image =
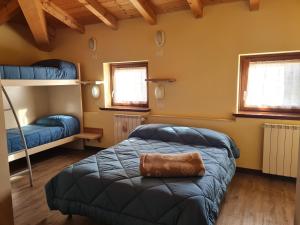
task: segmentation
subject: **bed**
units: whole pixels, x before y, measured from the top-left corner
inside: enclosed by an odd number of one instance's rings
[[[28,149],[33,148],[37,146],[45,144],[64,138],[80,133],[80,122],[76,117],[68,115],[49,115],[51,116],[46,116],[39,119],[32,124],[28,125],[22,127],[25,137]],[[21,139],[20,133],[17,128],[7,129],[7,139],[8,153],[13,154],[24,149]]]
[[[48,182],[45,188],[48,205],[51,210],[58,210],[63,214],[88,216],[100,224],[117,225],[213,225],[218,215],[220,205],[229,184],[235,172],[235,159],[239,157],[239,151],[231,138],[222,133],[207,129],[157,124],[141,125],[133,131],[127,140],[80,161],[66,168]],[[200,151],[206,167],[206,174],[202,177],[170,178],[145,178],[140,176],[139,167],[139,154],[147,152],[176,153],[191,151]]]
[[[76,67],[73,63],[61,60],[53,59],[45,60],[35,63],[31,66],[20,66],[0,65],[0,79],[22,79],[26,80],[30,79],[45,80],[57,80],[61,79],[64,80],[68,80],[77,79],[77,71]]]

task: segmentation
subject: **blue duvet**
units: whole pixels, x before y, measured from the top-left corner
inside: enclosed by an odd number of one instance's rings
[[[169,125],[143,125],[134,130],[127,140],[72,165],[65,169],[49,181],[46,187],[47,202],[51,210],[58,210],[64,214],[76,214],[86,216],[91,218],[100,224],[115,225],[213,225],[218,215],[220,205],[229,184],[235,172],[235,158],[239,157],[239,152],[233,141],[225,134],[206,129],[173,126]],[[191,151],[200,151],[206,167],[206,174],[202,177],[170,178],[145,178],[139,175],[139,155],[146,152],[177,153]]]
[[[52,115],[50,116],[44,117],[38,120],[33,124],[22,127],[25,137],[28,148],[32,148],[41,145],[45,144],[79,133],[80,127],[78,119],[72,116],[64,115]],[[13,153],[22,150],[24,148],[18,128],[7,129],[7,138],[8,152]]]
[[[65,61],[53,59],[41,61],[36,63],[31,66],[20,66],[0,65],[0,79],[37,79],[41,80],[50,79],[48,80],[57,79],[77,79],[77,73],[76,66],[72,63]]]

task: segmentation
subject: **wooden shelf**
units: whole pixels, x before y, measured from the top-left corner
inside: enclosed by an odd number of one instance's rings
[[[75,135],[77,139],[92,140],[96,140],[100,141],[103,135],[103,129],[101,128],[95,128],[85,127],[81,133],[76,135]]]
[[[92,140],[100,139],[102,136],[102,134],[96,133],[81,133],[74,136],[79,139]]]
[[[104,84],[104,81],[80,81],[80,84],[86,85],[95,84],[97,85]]]
[[[176,81],[176,79],[172,78],[153,78],[151,79],[144,79],[146,80],[144,81],[157,83],[162,82],[166,82],[171,83]]]
[[[0,80],[3,86],[56,86],[79,85],[80,83],[81,82],[77,79],[73,80],[32,80],[14,79],[2,79]]]
[[[112,106],[110,107],[100,107],[100,110],[113,111],[120,111],[137,112],[150,112],[151,110],[150,108],[138,107],[122,106]]]

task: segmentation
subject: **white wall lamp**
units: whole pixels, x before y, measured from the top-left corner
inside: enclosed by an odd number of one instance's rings
[[[81,81],[80,83],[84,85],[92,85],[91,90],[91,94],[93,98],[97,99],[99,98],[101,93],[100,90],[100,85],[105,83],[103,82],[105,81]]]
[[[164,45],[166,40],[165,37],[165,32],[160,30],[158,30],[155,35],[155,42],[157,46],[158,47],[162,48]]]
[[[160,78],[154,79],[154,78],[152,79],[146,79],[147,83],[148,82],[156,83],[158,85],[155,88],[154,93],[155,97],[157,100],[161,100],[164,99],[165,95],[165,88],[164,83],[172,83],[176,81],[176,79],[170,78]]]
[[[156,54],[158,57],[162,57],[164,54],[164,48],[163,48],[165,44],[166,40],[165,36],[165,32],[160,30],[156,31],[154,38],[155,43],[157,47]]]
[[[97,49],[97,42],[95,38],[91,37],[92,38],[89,38],[88,42],[88,46],[90,50],[95,52]]]
[[[98,99],[100,96],[100,89],[99,85],[94,84],[91,89],[91,93],[93,98]]]
[[[154,95],[155,93],[155,98],[158,100],[162,100],[165,96],[165,87],[161,84],[159,82],[155,88]]]

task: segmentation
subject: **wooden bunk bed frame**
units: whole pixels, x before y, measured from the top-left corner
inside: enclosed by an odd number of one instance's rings
[[[46,150],[60,146],[66,144],[79,140],[100,140],[103,134],[103,130],[101,129],[97,129],[97,133],[91,133],[85,132],[78,134],[74,135],[61,139],[45,144],[41,145],[31,148],[28,149],[28,152],[29,156]],[[20,150],[20,151],[8,155],[8,161],[10,162],[26,157],[25,151],[24,150]]]
[[[28,151],[29,156],[46,150],[56,147],[66,144],[67,144],[76,140],[78,140],[75,135],[61,139],[45,144],[37,146],[33,148],[29,148]],[[8,161],[11,162],[17,160],[26,156],[24,150],[21,150],[14,153],[9,153],[8,157]]]
[[[78,85],[81,83],[79,79],[71,80],[24,80],[6,79],[2,79],[1,82],[3,86],[59,86],[74,85]]]
[[[74,135],[61,139],[45,144],[30,148],[26,149],[29,156],[46,150],[66,144],[79,140],[90,140],[101,139],[103,133],[103,129],[97,129],[97,132],[94,133],[90,132],[85,132],[83,124],[83,116],[82,93],[82,89],[81,85],[85,83],[81,81],[81,76],[80,65],[78,62],[76,65],[77,67],[78,79],[72,80],[24,80],[4,79],[0,79],[1,85],[5,87],[14,86],[26,86],[30,87],[39,86],[71,86],[75,85],[79,87],[79,94],[80,98],[78,99],[79,103],[79,110],[80,110],[78,118],[80,122],[80,133],[75,135]],[[8,162],[10,162],[26,157],[26,153],[25,149],[8,154]],[[31,185],[32,187],[32,178],[30,174]]]

